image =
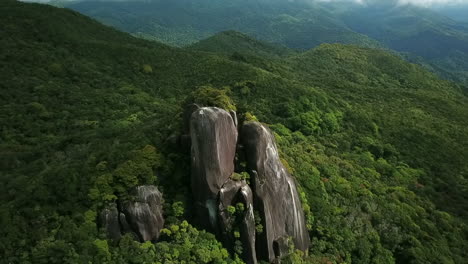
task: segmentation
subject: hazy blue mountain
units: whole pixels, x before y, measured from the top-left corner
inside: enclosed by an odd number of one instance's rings
[[[180,0],[176,1],[160,0],[150,1],[129,1],[109,2],[95,1],[73,2],[68,7],[93,17],[104,23],[141,37],[151,39],[178,46],[184,46],[209,37],[219,32],[230,30],[235,30],[265,41],[282,44],[291,48],[303,50],[311,48],[323,43],[336,43],[355,44],[359,46],[389,48],[406,53],[406,57],[413,62],[419,62],[444,77],[464,83],[468,81],[468,63],[465,59],[468,49],[468,25],[442,15],[431,9],[412,6],[396,6],[392,4],[377,4],[363,5],[346,2],[323,2],[264,0],[249,1],[245,0],[226,1],[206,0]],[[445,9],[443,13],[450,14],[456,14]]]
[[[446,5],[436,6],[432,8],[439,13],[440,13],[455,20],[463,22],[468,22],[468,4],[460,4],[456,5]]]
[[[383,8],[380,6],[372,6],[368,7],[355,8],[340,15],[343,21],[354,30],[372,37],[388,45],[389,47],[398,51],[409,52],[413,54],[427,58],[437,58],[449,55],[454,51],[468,52],[468,30],[462,25],[453,20],[438,14],[428,9],[411,6],[406,6],[391,8]]]
[[[468,53],[468,29],[465,24],[456,21],[452,19],[439,14],[432,10],[409,5],[390,8],[380,5],[364,6],[354,5],[354,8],[347,8],[343,12],[337,13],[343,22],[352,29],[358,32],[378,40],[388,47],[397,51],[407,53],[410,60],[415,62],[422,61],[416,57],[421,57],[425,64],[429,65],[436,72],[445,77],[465,83],[468,81],[468,60],[466,60]]]
[[[333,14],[317,5],[312,5],[306,2],[292,2],[277,0],[257,0],[253,1],[245,0],[226,1],[210,0],[180,0],[176,1],[166,0],[157,1],[97,2],[89,1],[74,3],[66,6],[95,18],[104,23],[146,38],[159,40],[166,43],[179,46],[186,45],[205,38],[222,31],[231,30],[236,30],[265,41],[282,44],[296,49],[307,49],[325,42],[334,42],[356,44],[363,46],[380,46],[377,42],[365,36],[352,31],[343,23],[335,18]]]

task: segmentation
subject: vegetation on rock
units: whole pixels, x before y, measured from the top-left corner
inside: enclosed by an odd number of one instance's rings
[[[193,92],[205,104],[215,104],[230,109],[235,105],[241,119],[265,121],[274,132],[281,157],[298,182],[312,243],[304,263],[463,263],[467,260],[468,212],[468,99],[457,85],[440,79],[420,67],[384,51],[339,44],[326,44],[302,53],[293,53],[283,57],[242,51],[246,43],[239,43],[236,52],[247,59],[237,60],[227,53],[215,53],[223,48],[200,51],[175,48],[139,39],[100,24],[73,11],[36,4],[2,1],[0,5],[0,90],[0,169],[1,190],[0,195],[0,252],[4,263],[241,263],[233,252],[228,252],[214,236],[191,225],[190,158],[188,151],[169,140],[174,133],[182,130],[182,109]],[[107,239],[97,225],[98,212],[117,197],[129,195],[127,188],[140,184],[155,184],[164,195],[166,220],[159,243],[137,242],[128,234],[116,243]],[[300,253],[291,248],[288,262],[297,263]],[[257,232],[265,231],[261,223],[256,223]]]

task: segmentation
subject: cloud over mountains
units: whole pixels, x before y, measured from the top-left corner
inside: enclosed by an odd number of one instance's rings
[[[332,2],[356,2],[362,4],[395,4],[400,5],[411,4],[420,6],[445,5],[449,5],[468,4],[468,0],[311,0],[309,1]],[[64,2],[79,1],[93,1],[110,2],[141,1],[152,1],[150,0],[60,0]],[[54,0],[22,0],[28,2],[37,2],[46,3],[56,1]],[[283,0],[285,1],[289,1],[293,2],[294,0]]]

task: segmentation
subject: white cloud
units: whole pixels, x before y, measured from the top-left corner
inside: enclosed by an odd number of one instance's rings
[[[401,5],[410,4],[422,6],[443,5],[451,5],[464,4],[468,4],[468,0],[313,0],[311,1],[330,2],[341,2],[345,1],[354,2],[362,4],[375,3],[396,3]],[[142,0],[60,0],[63,1],[104,1],[102,2],[109,1],[144,1]],[[46,3],[54,0],[22,0],[20,1],[35,2],[41,2]],[[287,1],[294,2],[294,0],[284,0]]]
[[[442,5],[451,4],[451,5],[458,4],[468,4],[468,0],[399,0],[398,3],[401,4],[412,4],[424,6],[438,5]]]
[[[468,0],[318,0],[321,1],[351,1],[363,4],[375,3],[388,4],[392,4],[393,3],[401,5],[411,4],[421,6],[443,5],[449,5],[468,4]]]

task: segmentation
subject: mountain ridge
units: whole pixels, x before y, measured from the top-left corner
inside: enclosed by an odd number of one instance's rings
[[[307,2],[297,2],[297,6],[288,7],[281,1],[243,1],[232,2],[227,5],[214,1],[206,0],[195,3],[189,0],[175,2],[171,1],[162,1],[142,3],[108,3],[104,6],[98,2],[91,2],[71,3],[68,7],[97,18],[106,23],[103,19],[109,17],[116,17],[117,27],[125,31],[152,39],[161,37],[165,42],[180,46],[186,45],[202,39],[219,32],[229,30],[236,30],[260,39],[289,46],[293,48],[308,49],[320,43],[316,38],[321,38],[346,43],[360,43],[371,46],[380,46],[377,42],[350,30],[342,23],[331,18],[327,10],[314,10]],[[315,32],[315,36],[307,36],[306,32]],[[174,32],[175,41],[171,40],[172,28]],[[154,26],[154,33],[151,33],[151,26]],[[334,35],[342,35],[340,39]],[[315,27],[312,31],[309,26]],[[114,10],[109,12],[105,9]],[[111,24],[115,22],[107,21]]]
[[[242,263],[240,257],[243,244],[223,245],[218,238],[197,226],[190,180],[192,159],[184,134],[184,122],[187,105],[214,106],[230,110],[236,108],[239,124],[257,120],[270,128],[278,146],[277,153],[283,167],[296,181],[312,245],[307,256],[292,250],[283,258],[286,263],[354,262],[359,263],[447,262],[462,263],[467,257],[466,187],[468,147],[468,99],[455,84],[440,79],[423,69],[383,50],[336,44],[323,44],[312,50],[283,57],[269,56],[269,44],[248,46],[246,53],[242,42],[232,50],[244,56],[231,57],[222,45],[209,52],[178,48],[136,38],[108,27],[75,12],[43,5],[6,1],[0,3],[0,23],[5,25],[0,33],[1,110],[0,157],[2,188],[0,195],[0,249],[4,254],[1,263],[141,263],[178,261]],[[133,197],[131,190],[140,185],[155,185],[162,194],[165,223],[158,242],[141,242],[126,234],[118,242],[108,239],[98,220],[100,213],[110,204]],[[244,164],[237,164],[234,176],[246,182],[250,180]],[[237,204],[227,209],[235,215],[243,209]],[[255,232],[261,232],[263,225],[255,222]],[[237,238],[235,225],[230,236]]]
[[[445,78],[467,85],[468,67],[455,52],[461,52],[463,57],[467,52],[468,30],[464,24],[437,13],[437,9],[429,9],[410,5],[396,6],[377,4],[362,5],[354,3],[341,2],[337,3],[297,1],[292,2],[272,1],[238,1],[226,3],[204,0],[195,4],[188,0],[176,2],[161,1],[144,3],[133,3],[129,2],[106,4],[94,2],[71,3],[69,7],[99,19],[140,37],[161,41],[172,45],[185,46],[226,30],[235,30],[264,41],[281,44],[293,49],[306,50],[324,43],[336,43],[353,44],[368,47],[391,49],[412,54],[410,61],[421,63]],[[105,20],[112,17],[112,21]]]
[[[204,51],[218,53],[228,53],[238,52],[249,53],[253,55],[258,54],[265,56],[274,56],[283,57],[296,52],[286,47],[265,42],[259,41],[240,32],[231,30],[217,33],[211,37],[202,40],[187,47],[188,49],[193,50]]]

